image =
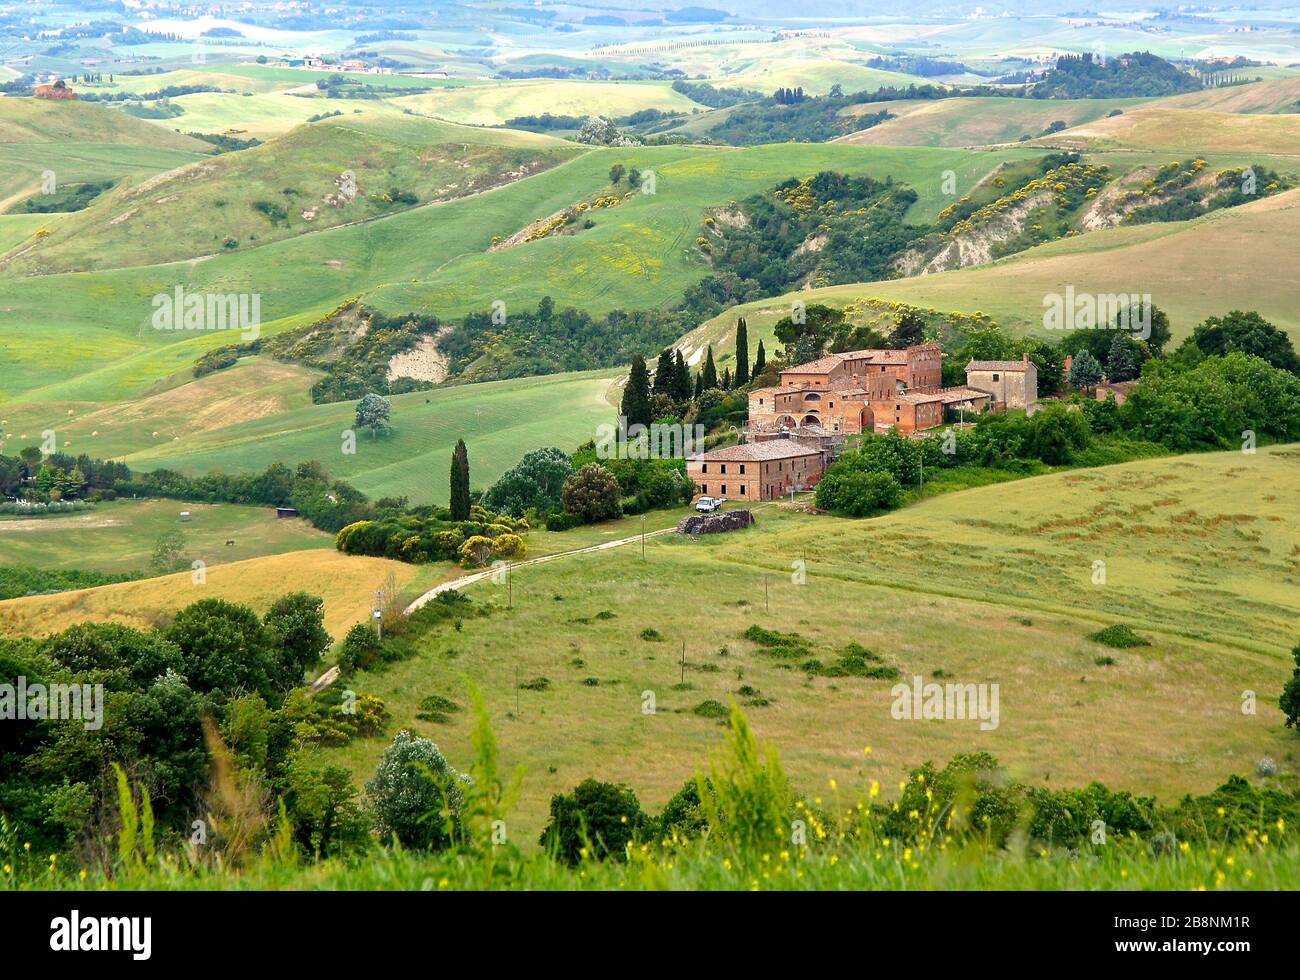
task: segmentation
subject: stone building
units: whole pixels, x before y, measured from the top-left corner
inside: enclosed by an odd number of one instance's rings
[[[1025,353],[1020,361],[970,361],[966,367],[967,387],[988,392],[992,397],[994,407],[1026,409],[1037,401],[1037,368]]]

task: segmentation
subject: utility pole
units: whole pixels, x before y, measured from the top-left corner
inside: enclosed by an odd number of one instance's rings
[[[373,615],[376,625],[378,642],[382,642],[382,622],[383,600],[383,590],[377,590],[376,595],[376,604]]]
[[[511,572],[512,564],[508,558],[506,573],[508,589],[508,608],[512,608],[512,576]]]
[[[516,663],[514,671],[515,677],[516,701],[516,718],[519,718],[521,713],[520,698],[519,689],[520,691],[519,678],[519,673],[518,664]]]
[[[681,649],[681,680],[684,685],[685,681],[684,678],[685,664],[685,650],[686,644],[683,638]]]
[[[767,573],[764,573],[765,605],[765,612],[770,612],[769,595],[769,577]]]
[[[645,517],[644,512],[641,516],[641,557],[643,561],[645,558]]]

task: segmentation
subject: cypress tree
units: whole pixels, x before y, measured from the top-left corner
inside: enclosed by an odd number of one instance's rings
[[[718,379],[711,345],[709,345],[707,353],[706,362],[702,371],[703,387],[706,390],[718,387]]]
[[[755,378],[764,370],[766,362],[766,357],[763,342],[760,338],[758,346],[755,360],[751,377]]]
[[[737,322],[736,343],[736,370],[735,383],[736,387],[741,387],[749,383],[750,378],[749,371],[749,355],[747,333],[747,325],[745,320],[742,316]]]
[[[632,361],[629,378],[622,397],[620,412],[625,418],[629,427],[636,424],[648,426],[652,423],[648,370],[643,356],[635,355]]]
[[[704,379],[703,371],[696,374],[694,388],[694,397],[697,401],[701,396],[704,389],[703,383]]]
[[[463,439],[458,439],[453,452],[450,477],[450,507],[452,519],[459,521],[470,520],[470,497],[469,466],[466,446]]]
[[[652,395],[666,394],[672,396],[675,366],[671,349],[667,348],[660,352],[653,381]]]
[[[690,374],[680,349],[676,353],[672,389],[671,393],[674,400],[681,402],[690,401],[692,390]]]
[[[732,378],[729,367],[724,370],[720,385],[723,390],[731,390],[733,386]]]

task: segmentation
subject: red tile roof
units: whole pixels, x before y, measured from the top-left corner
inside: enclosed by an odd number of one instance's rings
[[[717,449],[699,456],[688,457],[690,460],[715,461],[766,461],[821,454],[819,450],[795,444],[791,440],[785,439],[743,444]]]

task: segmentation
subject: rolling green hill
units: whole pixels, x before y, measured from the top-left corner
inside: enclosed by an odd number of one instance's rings
[[[924,221],[946,205],[941,175],[952,169],[962,187],[978,180],[1003,161],[1025,154],[1019,148],[981,153],[942,149],[795,145],[736,149],[687,146],[593,150],[543,172],[472,197],[416,207],[375,220],[221,253],[203,261],[18,278],[1,266],[6,299],[0,317],[0,403],[71,398],[107,401],[140,394],[207,350],[232,340],[221,334],[150,330],[151,296],[181,285],[190,292],[254,292],[260,295],[264,331],[325,313],[344,300],[359,296],[384,312],[429,311],[444,319],[504,302],[507,308],[535,305],[542,295],[598,314],[612,309],[643,309],[673,302],[710,271],[694,247],[706,209],[770,187],[791,175],[806,176],[828,168],[908,181],[920,194],[912,213]],[[609,168],[617,162],[657,173],[657,191],[591,215],[592,228],[489,253],[493,237],[508,237],[533,222],[607,188]],[[122,247],[161,258],[176,254],[166,240],[135,239]],[[107,373],[86,379],[92,394],[44,390],[101,369]],[[193,229],[171,226],[167,233],[197,239],[213,235],[205,225]],[[64,235],[68,250],[83,250],[81,241]],[[232,201],[240,187],[228,186]]]
[[[1043,298],[1049,293],[1063,294],[1069,284],[1079,293],[1149,292],[1154,303],[1169,314],[1175,343],[1206,317],[1237,309],[1253,309],[1300,340],[1300,316],[1293,301],[1299,287],[1291,233],[1300,219],[1300,191],[1292,191],[1187,222],[1124,226],[1055,241],[984,266],[889,281],[828,287],[738,306],[701,325],[680,342],[689,353],[713,344],[717,353],[732,351],[736,317],[746,316],[751,352],[761,337],[770,352],[777,343],[771,329],[780,318],[789,315],[793,300],[843,307],[857,299],[872,297],[946,311],[983,312],[1014,332],[1042,333]],[[1224,271],[1241,267],[1239,276]]]
[[[357,432],[355,455],[343,455],[341,434],[354,423],[355,402],[309,406],[206,430],[183,432],[188,419],[180,411],[159,421],[159,437],[103,428],[104,439],[135,439],[138,450],[124,453],[127,464],[140,469],[173,468],[198,476],[212,469],[244,473],[261,471],[273,462],[319,460],[337,477],[348,480],[373,498],[403,495],[418,503],[447,502],[450,455],[457,439],[463,438],[469,447],[473,488],[485,488],[529,450],[554,445],[569,451],[596,435],[597,425],[615,420],[615,410],[606,398],[613,372],[589,372],[438,389],[393,396],[392,434],[375,440],[366,432]],[[96,444],[82,433],[95,422],[73,420],[59,429],[85,448]]]
[[[1022,135],[1038,136],[1055,121],[1063,121],[1070,127],[1101,118],[1114,110],[1126,111],[1146,100],[1124,99],[1037,100],[1022,98],[985,98],[981,97],[870,103],[854,107],[854,111],[873,113],[885,108],[897,117],[871,128],[840,138],[839,142],[863,145],[976,146],[1017,142]]]
[[[122,178],[143,179],[206,157],[213,148],[207,143],[155,127],[114,110],[81,102],[53,102],[32,98],[0,98],[0,214],[41,190],[46,172],[52,172],[57,188],[83,182]],[[11,247],[10,233],[0,238],[0,249]]]
[[[69,220],[10,264],[14,274],[83,271],[149,264],[164,256],[170,259],[194,257],[264,244],[341,225],[372,219],[409,207],[462,197],[538,172],[582,151],[547,136],[476,130],[386,111],[339,116],[298,128],[283,138],[237,153],[223,154],[173,173],[119,188]],[[354,175],[348,188],[345,173]]]
[[[530,79],[433,90],[428,93],[394,99],[393,104],[452,121],[480,125],[500,125],[515,117],[538,115],[548,112],[554,115],[587,115],[624,116],[647,108],[689,113],[703,108],[685,96],[674,91],[669,82],[597,82],[544,79]]]
[[[1031,479],[940,496],[875,520],[839,520],[765,504],[749,530],[688,540],[675,534],[649,540],[645,560],[634,546],[516,570],[510,609],[503,588],[485,580],[464,590],[492,613],[427,636],[414,658],[353,679],[354,688],[385,698],[397,724],[434,738],[451,758],[466,756],[471,725],[464,711],[442,724],[416,719],[420,700],[435,693],[463,702],[464,677],[480,687],[496,725],[503,767],[525,766],[530,777],[519,807],[520,839],[536,840],[551,796],[588,777],[627,783],[656,808],[683,784],[717,736],[719,724],[693,711],[704,701],[740,702],[759,737],[778,743],[797,787],[813,796],[827,792],[828,779],[874,779],[889,788],[913,765],[967,751],[991,751],[1018,777],[1049,788],[1097,779],[1114,788],[1169,796],[1210,790],[1231,773],[1250,772],[1261,755],[1282,758],[1295,750],[1272,699],[1288,675],[1300,604],[1295,553],[1300,531],[1286,495],[1300,474],[1296,448],[1169,458]],[[982,732],[974,721],[904,722],[890,717],[892,680],[810,675],[798,665],[811,658],[829,665],[851,641],[870,649],[909,682],[914,675],[1001,686],[998,728]],[[375,770],[384,740],[359,740],[327,754],[362,776]],[[740,635],[753,625],[796,635],[807,651],[797,656],[776,656]],[[1132,626],[1151,645],[1116,651],[1087,637],[1115,621]],[[1242,691],[1258,691],[1259,716],[1242,715]],[[1107,562],[1106,585],[1090,585],[1094,560]],[[548,679],[546,690],[516,690],[517,682]],[[655,693],[655,713],[643,714],[644,691]]]
[[[26,143],[107,143],[207,153],[212,149],[209,144],[167,129],[163,129],[104,106],[77,100],[61,101],[15,97],[0,99],[0,144]]]

